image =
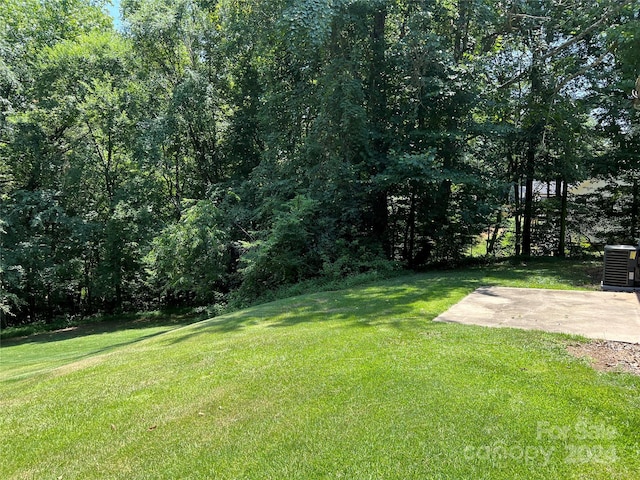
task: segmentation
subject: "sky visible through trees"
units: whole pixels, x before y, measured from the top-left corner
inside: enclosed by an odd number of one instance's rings
[[[114,20],[114,27],[119,30],[121,28],[120,11],[120,0],[111,0],[111,3],[106,5],[107,7],[107,11]]]

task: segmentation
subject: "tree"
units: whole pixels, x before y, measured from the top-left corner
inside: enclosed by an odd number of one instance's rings
[[[129,228],[131,222],[136,225],[134,209],[131,199],[133,185],[139,185],[137,166],[132,160],[131,149],[139,98],[138,85],[128,72],[130,55],[127,43],[112,34],[97,33],[81,37],[77,40],[62,42],[42,53],[41,75],[38,84],[40,101],[38,110],[60,137],[58,158],[68,166],[61,170],[69,173],[58,180],[66,183],[66,194],[75,193],[67,199],[66,206],[91,227],[90,244],[86,246],[94,254],[85,254],[87,276],[91,283],[84,286],[90,298],[100,298],[110,308],[120,308],[123,301],[124,283],[135,273],[137,263],[131,250],[136,248],[139,232],[137,228]],[[39,117],[36,122],[43,124]]]
[[[114,32],[98,1],[7,1],[0,22],[0,183],[5,243],[2,308],[32,319],[63,313],[139,308],[163,303],[217,301],[219,294],[237,290],[249,298],[284,284],[321,276],[334,277],[401,264],[413,270],[461,259],[485,231],[488,252],[498,252],[502,234],[515,230],[514,253],[565,255],[580,226],[581,199],[574,199],[571,187],[594,173],[607,180],[607,193],[600,198],[601,211],[621,221],[609,224],[608,238],[632,238],[640,231],[640,189],[637,184],[637,117],[632,94],[637,77],[638,10],[636,3],[538,0],[533,2],[338,0],[334,1],[122,0],[125,32]],[[541,185],[548,194],[540,196],[534,188]]]
[[[227,264],[228,236],[223,228],[221,213],[211,201],[199,200],[186,207],[179,222],[169,224],[153,241],[151,250],[146,258],[146,262],[151,271],[151,282],[155,283],[167,300],[171,302],[187,299],[205,303],[214,301],[222,286]],[[191,298],[192,293],[196,298]]]
[[[5,220],[3,236],[2,260],[5,265],[4,305],[13,304],[12,318],[19,321],[51,320],[61,309],[73,304],[78,292],[79,267],[77,245],[68,239],[73,235],[73,220],[66,215],[55,192],[42,190],[32,192],[20,190],[8,201],[3,204],[2,215]]]
[[[602,75],[612,58],[613,44],[603,40],[611,30],[610,19],[619,18],[621,12],[629,7],[629,3],[605,2],[597,4],[575,1],[570,6],[541,1],[522,5],[512,5],[510,9],[504,12],[505,24],[494,33],[494,38],[501,46],[494,57],[495,77],[501,80],[497,90],[504,90],[502,97],[519,99],[513,115],[513,123],[518,133],[520,149],[515,152],[513,164],[519,169],[515,176],[524,178],[525,190],[524,207],[522,211],[522,254],[529,255],[533,253],[534,186],[535,180],[540,180],[545,155],[549,150],[547,144],[559,116],[557,112],[568,113],[571,109],[563,109],[562,105],[570,103],[580,104],[585,92],[597,86],[598,76]],[[575,181],[579,178],[567,178],[559,181]],[[575,129],[582,128],[575,122],[571,122]],[[580,167],[579,171],[585,172],[586,168]]]

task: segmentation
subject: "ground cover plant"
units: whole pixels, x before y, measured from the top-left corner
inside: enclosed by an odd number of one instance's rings
[[[564,261],[410,275],[332,292],[314,293],[271,302],[187,326],[152,327],[57,339],[54,333],[38,344],[33,338],[3,342],[0,384],[0,478],[147,478],[151,479],[248,478],[573,478],[632,479],[640,469],[640,378],[626,373],[597,373],[586,360],[573,358],[565,348],[577,338],[536,332],[435,323],[430,320],[480,285],[574,288],[585,283],[584,270]]]

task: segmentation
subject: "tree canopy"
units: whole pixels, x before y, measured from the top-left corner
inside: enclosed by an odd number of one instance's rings
[[[637,242],[640,236],[640,146],[637,83],[640,73],[640,4],[634,0],[569,1],[399,0],[121,0],[122,28],[115,30],[102,2],[90,0],[7,0],[0,5],[0,305],[4,325],[49,320],[58,315],[78,315],[188,303],[211,303],[233,294],[249,300],[282,285],[318,277],[334,278],[374,270],[398,268],[418,269],[462,259],[480,242],[488,255],[568,255],[608,243]]]

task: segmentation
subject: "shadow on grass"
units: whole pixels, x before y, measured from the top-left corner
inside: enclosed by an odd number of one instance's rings
[[[200,320],[204,316],[187,313],[151,312],[143,314],[111,318],[107,321],[87,323],[71,328],[19,338],[14,338],[2,341],[3,370],[0,374],[0,381],[16,381],[32,375],[57,369],[61,367],[105,354],[156,337]],[[80,339],[82,341],[70,343],[65,342]]]
[[[268,329],[281,328],[291,328],[307,324],[330,321],[345,327],[360,328],[370,328],[376,326],[387,326],[398,329],[420,328],[447,308],[423,308],[415,304],[426,303],[428,307],[431,299],[439,304],[452,305],[475,289],[475,282],[457,282],[450,284],[440,279],[416,280],[411,277],[405,277],[406,283],[393,285],[378,284],[374,287],[364,287],[337,292],[327,292],[298,297],[293,301],[283,300],[251,308],[237,313],[206,321],[191,327],[183,334],[167,340],[172,344],[182,343],[203,334],[223,334],[239,332],[249,327],[261,325]]]
[[[174,328],[186,326],[207,319],[209,315],[204,314],[165,312],[155,312],[146,314],[132,315],[124,315],[120,317],[109,317],[105,319],[98,319],[77,325],[48,332],[37,333],[27,336],[2,339],[0,343],[0,348],[31,344],[38,344],[62,341],[81,337],[111,333],[128,330],[136,330],[159,327],[167,327],[167,330],[140,337],[134,341],[139,341],[159,334]],[[123,342],[127,344],[132,342]]]
[[[554,259],[533,259],[527,262],[512,260],[483,267],[475,266],[465,269],[431,271],[426,273],[412,274],[345,290],[309,294],[255,306],[208,320],[208,315],[165,313],[127,317],[123,320],[89,323],[54,332],[37,334],[27,337],[2,340],[3,348],[18,345],[62,341],[67,339],[125,330],[158,327],[182,327],[202,321],[199,325],[194,325],[183,334],[172,339],[170,343],[179,343],[203,333],[232,333],[254,325],[263,324],[268,328],[290,327],[313,322],[332,321],[355,327],[369,327],[377,325],[387,325],[399,329],[414,328],[417,322],[421,324],[434,318],[477,288],[483,286],[525,286],[535,278],[547,279],[551,287],[556,286],[596,288],[592,281],[593,271],[598,268],[597,262]],[[124,343],[134,343],[170,330],[165,330]]]
[[[28,361],[21,365],[8,365],[8,369],[0,376],[0,382],[7,382],[18,381],[26,377],[46,371],[52,371],[65,366],[114,351],[120,348],[140,342],[160,335],[167,331],[159,331],[142,336],[138,336],[129,340],[115,343],[109,343],[102,346],[82,350],[69,352],[63,359],[56,361],[52,361],[45,368],[35,367]],[[42,361],[38,360],[36,364]]]
[[[247,327],[262,324],[267,328],[292,327],[306,323],[330,321],[357,328],[385,325],[399,329],[420,328],[480,286],[526,286],[530,283],[556,288],[596,288],[589,280],[588,270],[593,268],[593,262],[577,262],[573,260],[536,260],[527,263],[519,262],[507,262],[497,265],[464,269],[435,271],[408,275],[336,292],[316,293],[268,303],[210,320],[190,328],[185,334],[172,339],[170,343],[179,343],[204,333],[227,333],[239,331]]]
[[[384,325],[399,329],[424,328],[424,323],[430,321],[480,286],[524,286],[541,283],[550,288],[596,288],[591,279],[590,271],[597,267],[593,261],[577,262],[573,260],[551,259],[535,259],[527,262],[510,261],[485,267],[474,266],[468,269],[433,271],[426,273],[408,275],[345,290],[310,294],[256,306],[206,321],[192,327],[183,335],[171,339],[170,343],[180,343],[201,334],[237,332],[248,327],[263,324],[267,328],[293,327],[307,323],[330,321],[357,328],[361,328]]]

